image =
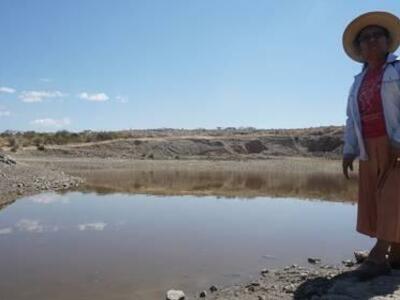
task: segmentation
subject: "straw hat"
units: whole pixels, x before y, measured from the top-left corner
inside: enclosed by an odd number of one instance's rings
[[[346,28],[344,32],[342,40],[344,49],[347,54],[353,59],[359,62],[364,62],[354,42],[357,36],[362,29],[366,27],[371,25],[375,25],[380,26],[388,30],[390,35],[389,46],[389,52],[394,52],[398,47],[400,43],[400,19],[396,16],[390,13],[386,12],[375,11],[377,12],[370,12],[359,16],[350,23]]]

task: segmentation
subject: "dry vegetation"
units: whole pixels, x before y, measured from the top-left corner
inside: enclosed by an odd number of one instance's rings
[[[154,138],[177,137],[197,136],[220,137],[253,136],[284,136],[325,135],[340,132],[344,129],[340,126],[330,126],[326,127],[321,127],[297,129],[257,129],[250,127],[236,128],[232,127],[212,129],[177,129],[165,128],[157,129],[135,130],[107,131],[99,131],[97,132],[88,130],[80,132],[71,132],[64,130],[52,133],[29,131],[6,131],[0,134],[0,147],[12,147],[16,145],[24,147],[42,145],[61,145],[81,143],[86,143],[115,140],[118,139],[141,138]]]

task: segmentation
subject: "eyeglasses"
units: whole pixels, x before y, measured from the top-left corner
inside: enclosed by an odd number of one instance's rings
[[[388,37],[387,36],[386,33],[382,31],[378,31],[374,32],[367,34],[360,35],[357,40],[360,43],[366,42],[367,41],[371,39],[371,38],[378,39],[384,36]]]

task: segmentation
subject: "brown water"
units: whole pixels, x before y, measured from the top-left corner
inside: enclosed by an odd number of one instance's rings
[[[307,257],[314,256],[321,257],[324,263],[337,263],[352,256],[353,250],[369,248],[372,241],[354,232],[356,206],[350,202],[339,202],[285,198],[258,197],[249,199],[241,197],[227,198],[212,196],[157,196],[114,193],[105,194],[73,192],[61,195],[50,193],[21,199],[0,211],[0,299],[61,299],[122,299],[149,300],[164,299],[167,289],[182,289],[190,296],[214,284],[224,285],[248,280],[256,276],[263,267],[273,268],[295,263],[306,264]]]

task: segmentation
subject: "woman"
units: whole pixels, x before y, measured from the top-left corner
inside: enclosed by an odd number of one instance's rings
[[[393,53],[398,47],[400,43],[400,19],[388,12],[371,12],[359,16],[348,25],[343,35],[343,45],[346,52],[351,58],[363,64],[362,72],[356,76],[349,95],[347,109],[347,117],[344,140],[343,173],[348,178],[348,169],[353,170],[353,162],[355,158],[359,157],[359,187],[357,221],[357,231],[361,233],[377,239],[376,243],[370,252],[367,259],[356,272],[357,276],[363,280],[390,273],[391,268],[400,268],[400,62]]]

